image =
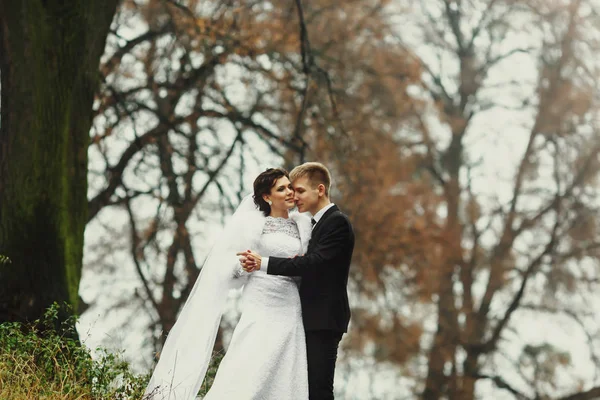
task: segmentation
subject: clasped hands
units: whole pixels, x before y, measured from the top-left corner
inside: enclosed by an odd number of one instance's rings
[[[260,255],[250,250],[245,251],[236,253],[239,258],[240,263],[246,272],[253,272],[261,269],[261,263],[262,259]],[[293,258],[300,256],[296,254]]]
[[[245,250],[247,251],[235,253],[240,257],[239,260],[243,268],[247,272],[252,272],[260,269],[261,265],[261,256],[258,254],[250,250]]]

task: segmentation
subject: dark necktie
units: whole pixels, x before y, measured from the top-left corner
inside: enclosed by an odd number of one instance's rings
[[[311,224],[314,229],[315,223],[316,225],[316,220],[313,218],[311,218]]]

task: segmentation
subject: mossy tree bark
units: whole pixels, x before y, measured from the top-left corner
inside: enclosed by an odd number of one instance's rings
[[[0,0],[0,64],[1,86],[0,155],[0,252],[13,261],[0,267],[0,321],[31,321],[40,317],[52,302],[67,303],[76,309],[82,262],[84,230],[87,218],[87,152],[94,94],[99,80],[98,68],[108,31],[116,9],[117,0]]]

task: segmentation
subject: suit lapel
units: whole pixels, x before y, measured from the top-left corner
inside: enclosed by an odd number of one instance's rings
[[[334,205],[328,209],[319,220],[315,225],[312,230],[312,237],[316,237],[317,235],[318,230],[322,227],[326,219],[335,211],[339,210],[337,206],[335,205]]]

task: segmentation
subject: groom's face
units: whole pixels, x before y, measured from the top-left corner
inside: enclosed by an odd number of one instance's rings
[[[295,193],[295,199],[297,208],[299,212],[310,212],[314,215],[318,206],[319,200],[319,192],[317,188],[313,188],[313,184],[309,181],[308,177],[304,176],[296,179],[292,183]]]

